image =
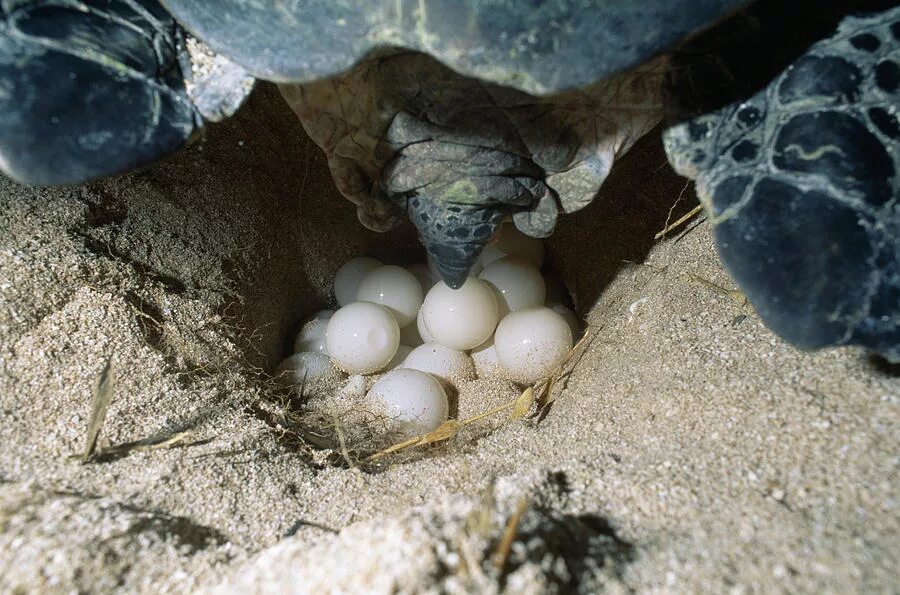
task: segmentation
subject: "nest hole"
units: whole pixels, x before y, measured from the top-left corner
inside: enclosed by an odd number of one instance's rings
[[[223,312],[226,322],[238,330],[247,367],[256,371],[266,401],[253,410],[283,436],[286,421],[303,406],[302,400],[272,384],[270,376],[280,361],[291,352],[292,342],[304,319],[320,309],[334,307],[331,285],[336,269],[352,257],[366,255],[393,264],[409,265],[426,259],[413,225],[407,222],[384,234],[365,229],[357,219],[356,208],[337,191],[323,153],[312,143],[274,86],[261,83],[236,116],[210,129],[204,142],[153,173],[158,184],[177,182],[184,186],[187,179],[202,179],[216,187],[205,186],[202,191],[242,197],[227,202],[224,219],[238,226],[252,226],[252,241],[241,254],[222,263],[233,283],[233,294]],[[616,165],[597,197],[588,207],[574,214],[561,216],[554,235],[546,241],[547,266],[569,292],[578,315],[583,318],[612,279],[625,265],[642,262],[655,242],[654,234],[697,204],[691,188],[668,167],[657,129],[638,142]],[[333,447],[340,441],[329,421],[307,417],[308,427],[297,428],[296,442],[304,447]],[[339,464],[352,464],[346,448],[333,461]]]

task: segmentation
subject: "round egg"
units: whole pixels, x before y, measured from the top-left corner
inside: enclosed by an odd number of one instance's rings
[[[406,358],[401,367],[427,372],[450,384],[454,384],[458,381],[472,379],[474,375],[474,366],[471,358],[463,352],[435,343],[427,343],[413,349]]]
[[[320,353],[301,352],[294,354],[282,361],[276,370],[275,376],[286,383],[306,388],[313,387],[328,376],[333,371],[332,362],[328,356]]]
[[[396,430],[407,437],[425,434],[435,429],[448,419],[449,405],[447,396],[440,382],[430,374],[418,370],[408,369],[396,369],[385,374],[372,386],[366,398],[372,405],[383,410],[386,417],[393,421]]]
[[[329,310],[322,310],[306,321],[296,337],[294,344],[294,353],[309,352],[320,353],[324,355],[328,355],[327,349],[325,343],[325,335],[328,322],[335,311]]]
[[[486,267],[497,259],[507,256],[517,257],[527,262],[539,270],[543,264],[545,253],[543,240],[529,236],[518,230],[512,222],[504,222],[500,227],[495,238],[486,245],[479,259],[480,266]]]
[[[471,357],[473,361],[476,373],[479,378],[484,378],[490,376],[496,375],[500,369],[493,338],[490,338],[484,343],[475,348],[471,352]]]
[[[424,298],[422,287],[418,279],[410,271],[398,266],[388,265],[374,269],[364,276],[360,282],[357,291],[357,301],[376,303],[385,307],[396,317],[399,327],[404,327],[414,321]]]
[[[365,374],[375,372],[388,364],[397,352],[400,333],[396,319],[385,307],[368,302],[355,302],[338,309],[329,321],[326,333],[326,347],[335,364],[348,373]]]
[[[337,270],[334,279],[334,293],[339,306],[344,306],[357,300],[357,292],[360,282],[368,273],[384,264],[376,259],[368,257],[357,257],[348,261]]]
[[[430,267],[426,264],[415,264],[408,267],[406,269],[418,279],[423,290],[423,295],[429,291],[436,281]]]
[[[569,326],[572,333],[573,342],[577,342],[581,338],[582,332],[582,323],[573,310],[563,304],[555,303],[553,304],[547,304],[548,307],[561,316]]]
[[[498,360],[503,370],[514,380],[521,383],[530,384],[549,375],[571,349],[573,345],[573,337],[570,329],[563,317],[547,307],[540,306],[527,308],[510,313],[498,325],[494,339]]]
[[[365,378],[361,375],[351,375],[342,388],[338,389],[337,394],[347,400],[357,400],[363,398],[366,393],[366,385]]]
[[[428,293],[422,306],[422,317],[423,325],[433,341],[450,348],[462,351],[476,347],[489,338],[497,324],[498,316],[498,308],[493,289],[483,281],[470,276],[459,289],[453,290],[443,282],[436,284]],[[424,332],[421,336],[426,339]]]
[[[417,320],[415,324],[410,324],[400,329],[400,341],[401,345],[407,345],[411,347],[416,347],[424,343],[418,328],[418,312],[417,315]]]
[[[407,357],[414,349],[408,345],[400,344],[394,356],[384,368],[384,370],[392,370],[398,367],[401,367]]]
[[[522,259],[513,257],[502,257],[487,265],[478,277],[496,289],[498,297],[499,318],[503,318],[508,312],[543,304],[546,290],[544,280],[538,269]]]
[[[421,308],[418,313],[416,323],[416,328],[421,339],[423,343],[434,342],[434,339],[430,332],[425,325],[424,318],[423,314],[424,308]]]

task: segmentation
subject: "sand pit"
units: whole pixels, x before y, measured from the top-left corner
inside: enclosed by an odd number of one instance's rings
[[[589,325],[590,343],[576,356],[544,414],[511,421],[508,410],[467,426],[449,441],[366,462],[360,449],[336,448],[334,424],[284,414],[305,409],[266,378],[288,350],[302,318],[329,305],[329,286],[338,265],[357,255],[403,264],[420,248],[410,225],[385,235],[365,231],[331,182],[325,162],[274,89],[263,84],[236,117],[210,129],[205,139],[181,154],[144,172],[81,187],[33,190],[0,178],[0,589],[4,592],[324,592],[412,592],[695,591],[888,592],[898,584],[897,456],[900,437],[900,375],[854,348],[804,354],[774,337],[740,298],[716,257],[708,223],[697,220],[657,243],[652,235],[696,203],[689,188],[669,169],[657,140],[645,139],[620,163],[592,206],[561,221],[547,255]],[[475,381],[459,393],[458,415],[469,417],[516,399],[522,390],[505,381]],[[107,362],[112,363],[111,403],[99,437],[101,456],[82,463],[95,385]]]

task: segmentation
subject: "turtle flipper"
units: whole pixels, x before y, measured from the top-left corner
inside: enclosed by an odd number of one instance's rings
[[[0,2],[0,168],[14,179],[35,185],[76,183],[123,172],[150,163],[181,148],[202,122],[185,89],[185,78],[181,69],[183,46],[176,22],[153,0],[110,0],[87,4],[70,0]]]
[[[697,179],[698,192],[715,226],[714,235],[723,263],[768,326],[790,342],[807,349],[849,344],[862,345],[894,361],[900,361],[900,124],[897,113],[900,64],[900,7],[881,12],[845,17],[831,37],[813,45],[760,92],[711,113],[691,118],[665,131],[664,138],[670,161],[679,172]],[[705,76],[687,76],[691,65],[677,62],[668,92],[683,106],[693,87],[689,83]]]

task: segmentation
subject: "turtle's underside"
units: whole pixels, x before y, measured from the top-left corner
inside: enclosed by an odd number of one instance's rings
[[[502,219],[509,215],[521,231],[539,238],[551,234],[559,216],[581,209],[595,197],[616,158],[665,118],[664,143],[676,171],[696,180],[698,193],[714,225],[717,247],[726,267],[768,325],[791,343],[808,348],[857,343],[900,362],[900,118],[900,9],[885,1],[794,2],[723,0],[548,2],[461,0],[340,1],[312,0],[274,4],[260,0],[209,2],[138,0],[0,0],[0,166],[9,176],[31,184],[77,183],[134,169],[179,149],[210,121],[231,115],[249,91],[254,77],[275,81],[313,139],[325,152],[339,190],[357,205],[362,224],[385,230],[409,215],[446,282],[457,287]]]

